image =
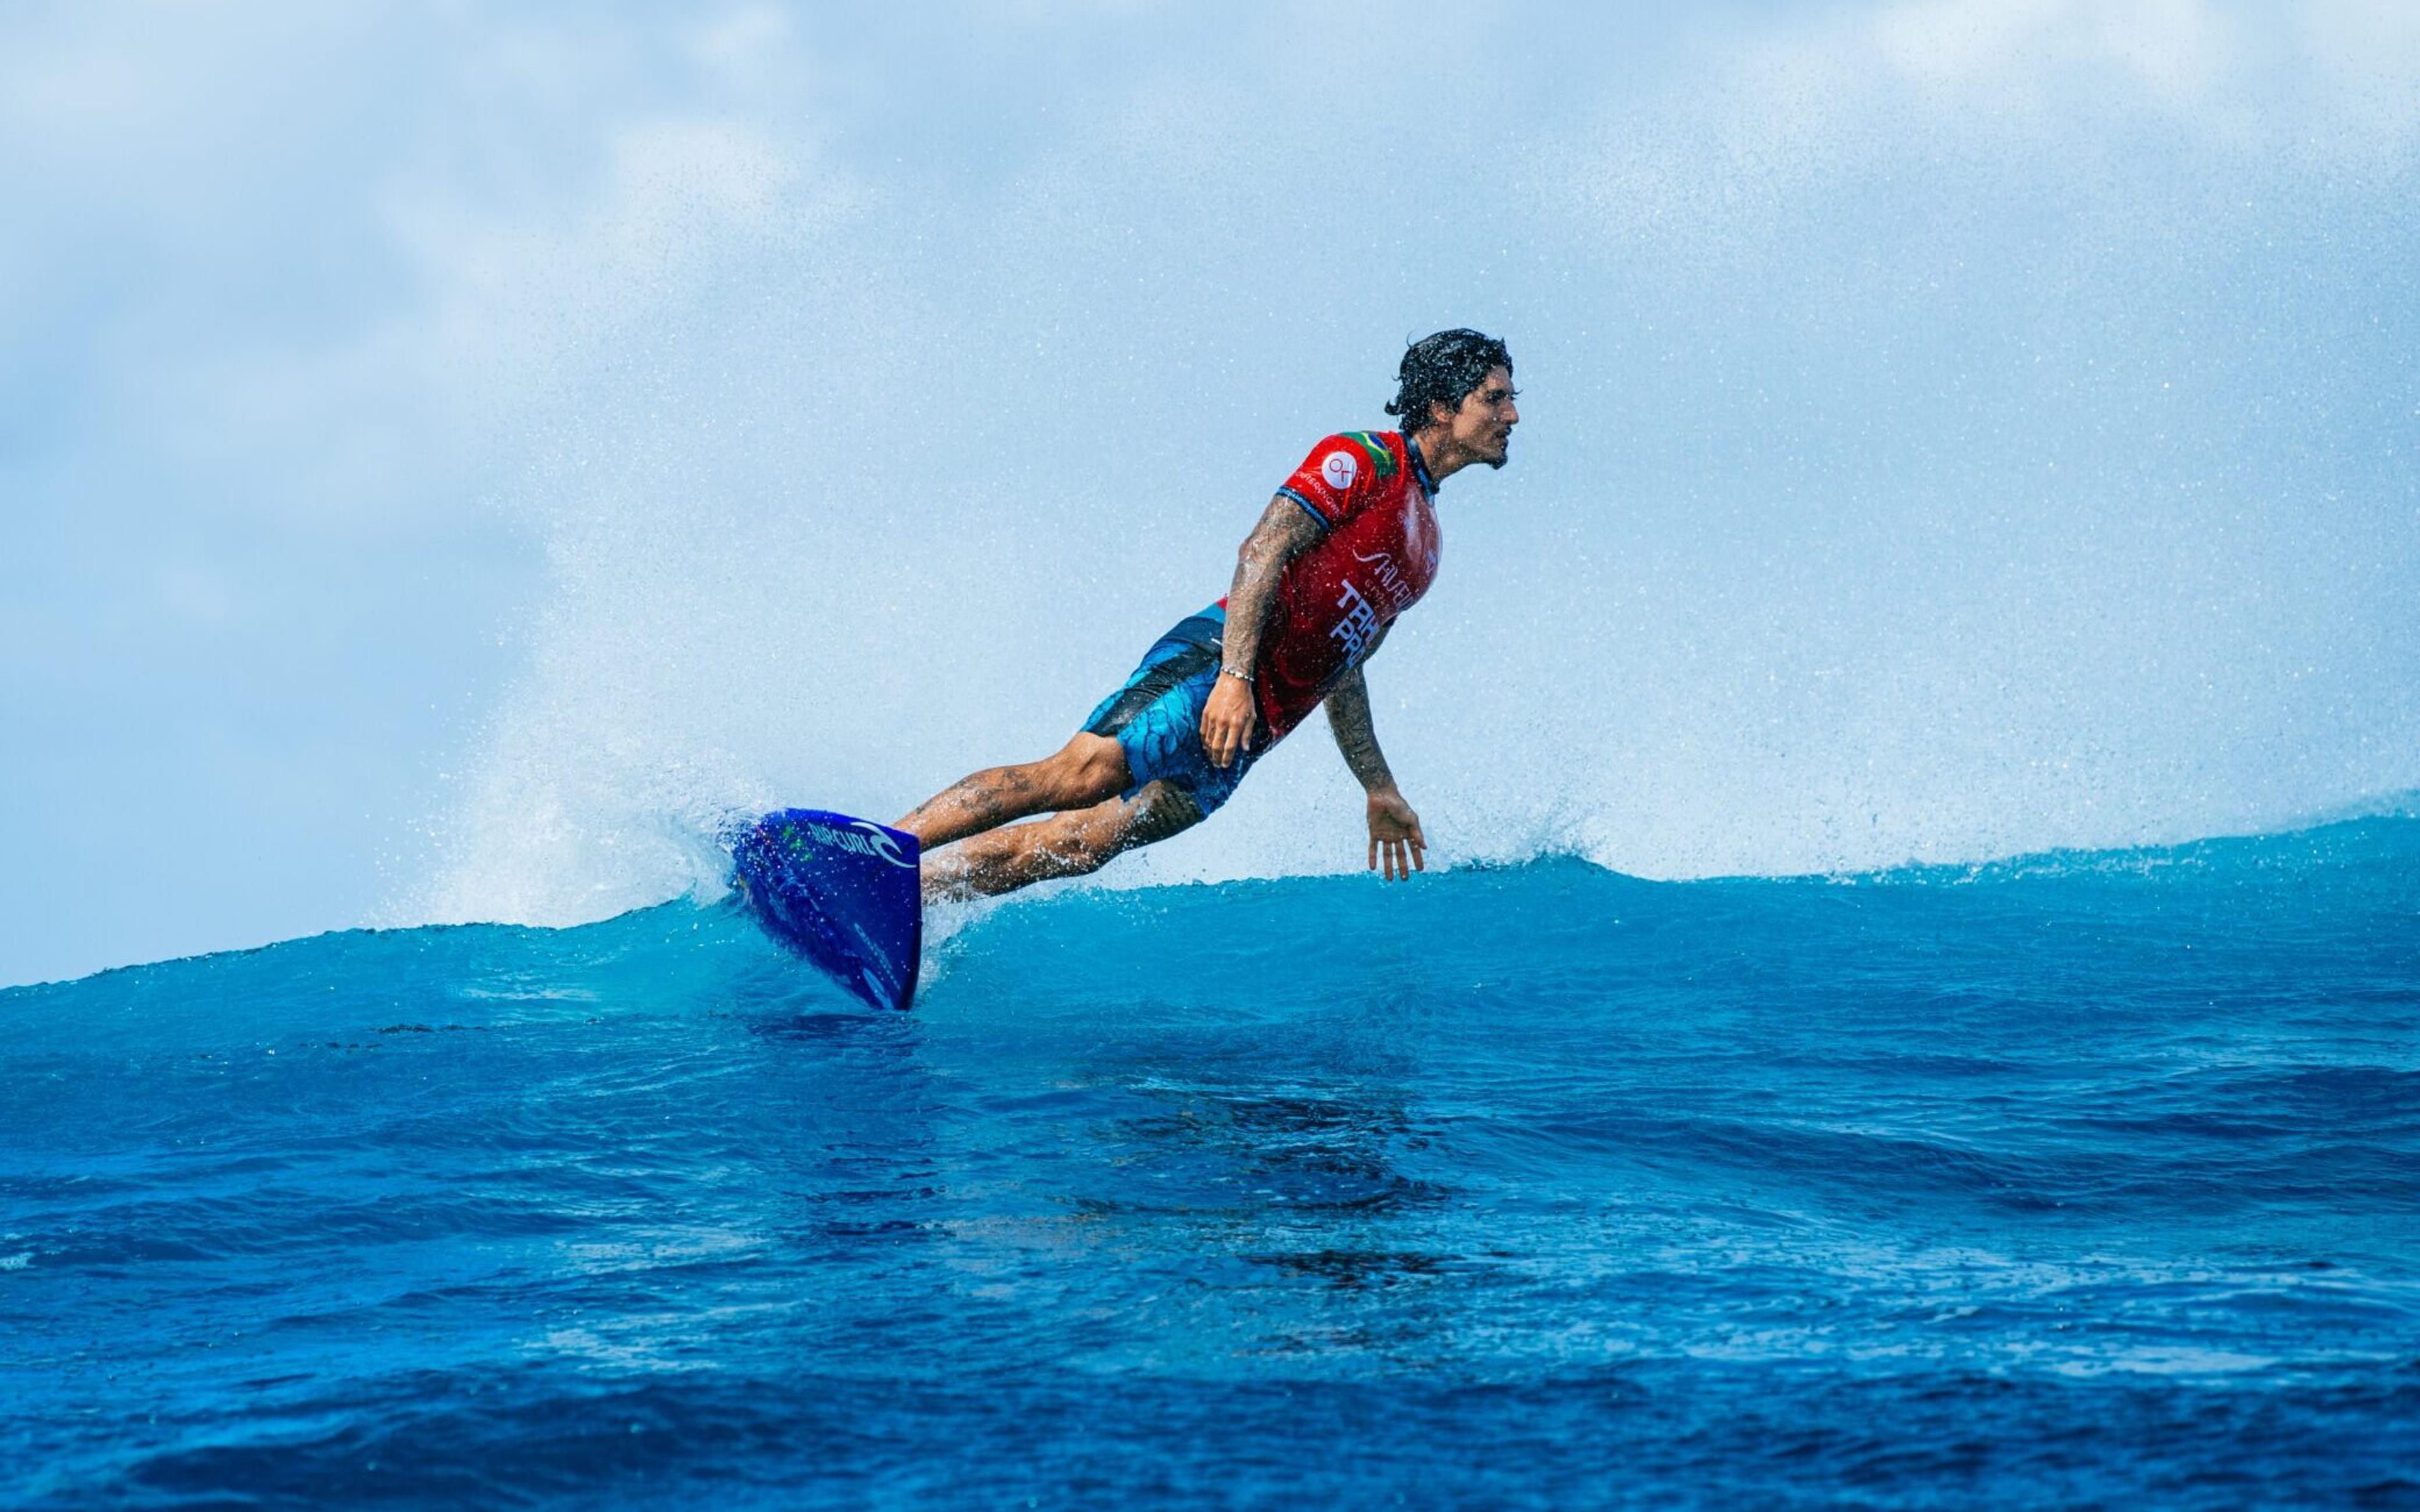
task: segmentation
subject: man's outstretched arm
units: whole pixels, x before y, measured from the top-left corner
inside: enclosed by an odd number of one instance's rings
[[[1283,494],[1275,497],[1238,552],[1238,564],[1227,600],[1226,623],[1222,637],[1221,676],[1204,706],[1201,728],[1202,744],[1212,764],[1222,768],[1232,764],[1246,748],[1257,723],[1249,679],[1256,664],[1259,642],[1285,565],[1320,538],[1322,525],[1301,505]]]
[[[1384,875],[1390,880],[1408,877],[1414,870],[1424,870],[1424,839],[1417,814],[1400,794],[1376,740],[1364,673],[1357,666],[1328,693],[1326,702],[1330,726],[1346,764],[1368,795],[1369,867],[1377,871],[1384,860]]]

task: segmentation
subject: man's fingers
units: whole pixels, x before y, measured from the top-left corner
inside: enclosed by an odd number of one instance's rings
[[[1385,880],[1408,880],[1415,871],[1425,871],[1424,848],[1419,839],[1383,838],[1373,835],[1369,845],[1367,865],[1369,870],[1380,871]]]
[[[1202,726],[1202,738],[1205,753],[1215,765],[1223,769],[1233,764],[1248,742],[1251,728],[1251,717],[1248,713],[1241,717],[1230,720],[1214,716],[1205,716]]]

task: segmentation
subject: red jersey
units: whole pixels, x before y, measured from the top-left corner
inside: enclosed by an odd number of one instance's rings
[[[1436,488],[1416,446],[1401,432],[1357,432],[1334,435],[1320,442],[1279,491],[1320,520],[1325,533],[1285,566],[1260,640],[1253,684],[1265,742],[1272,745],[1306,718],[1342,678],[1361,663],[1388,625],[1427,592],[1437,567],[1441,536],[1432,503]]]

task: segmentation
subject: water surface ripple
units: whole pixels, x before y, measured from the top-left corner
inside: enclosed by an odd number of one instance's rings
[[[1329,878],[1032,898],[953,935],[913,1015],[868,1015],[810,980],[730,910],[676,903],[569,932],[471,927],[336,935],[0,994],[0,1498],[18,1505],[723,1504],[892,1502],[1574,1505],[2420,1505],[2420,821],[2384,817],[2266,839],[1849,878],[1647,884],[1563,860],[1381,885]]]

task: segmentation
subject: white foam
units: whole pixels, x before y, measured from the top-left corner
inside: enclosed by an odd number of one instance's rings
[[[459,321],[551,342],[522,511],[550,545],[554,595],[532,626],[528,670],[486,731],[415,917],[571,922],[720,883],[712,834],[731,815],[796,801],[891,818],[967,769],[1052,749],[1163,627],[1221,592],[1235,543],[1306,446],[1328,428],[1376,424],[1404,335],[1467,322],[1511,338],[1526,394],[1512,467],[1448,486],[1442,577],[1371,669],[1379,732],[1442,861],[1573,850],[1647,876],[1806,872],[2183,840],[2420,784],[2420,508],[2408,455],[2415,319],[2407,290],[2417,111],[2380,102],[2420,78],[2407,27],[2358,8],[1970,2],[1684,32],[1627,72],[1618,28],[1470,41],[1449,87],[1422,88],[1417,28],[1337,52],[1263,33],[1128,77],[1047,73],[1030,82],[1032,132],[939,165],[848,155],[845,106],[799,119],[749,107],[814,74],[765,25],[733,118],[657,122],[521,268],[465,281]],[[1360,804],[1315,722],[1268,760],[1218,821],[1110,873],[1131,883],[1358,867]]]

